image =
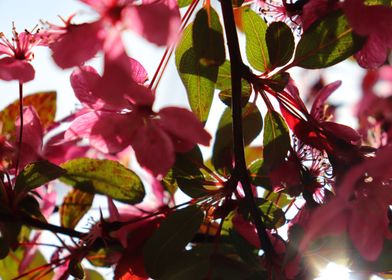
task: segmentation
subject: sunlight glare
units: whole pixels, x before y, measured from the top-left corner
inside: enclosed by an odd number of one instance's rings
[[[320,275],[314,280],[332,280],[330,279],[339,280],[349,280],[350,278],[350,270],[346,267],[345,266],[336,264],[337,263],[330,262],[322,271],[321,269]]]

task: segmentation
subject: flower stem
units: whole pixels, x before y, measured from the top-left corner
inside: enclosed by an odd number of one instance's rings
[[[19,132],[18,147],[18,151],[16,163],[16,167],[15,176],[17,176],[19,171],[19,164],[21,155],[21,151],[23,138],[23,126],[24,122],[23,117],[23,83],[19,83],[19,109],[20,127]]]
[[[233,136],[235,164],[233,176],[238,176],[238,178],[241,183],[253,222],[257,230],[258,236],[260,241],[261,247],[267,255],[274,255],[275,253],[271,242],[267,234],[266,228],[260,217],[261,217],[260,211],[255,202],[252,189],[249,178],[245,160],[242,121],[241,93],[241,86],[242,72],[246,72],[246,67],[243,62],[241,56],[232,5],[231,0],[222,0],[220,1],[222,12],[230,59],[231,67],[232,104]]]

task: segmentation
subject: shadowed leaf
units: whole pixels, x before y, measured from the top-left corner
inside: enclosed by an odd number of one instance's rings
[[[145,268],[146,270],[152,278],[157,278],[163,274],[168,264],[178,257],[185,250],[185,246],[190,242],[202,223],[204,216],[203,211],[195,205],[175,211],[165,219],[147,242],[144,248],[144,254]]]

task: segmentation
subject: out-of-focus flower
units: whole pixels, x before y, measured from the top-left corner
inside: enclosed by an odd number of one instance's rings
[[[65,26],[61,27],[50,24],[48,30],[43,32],[43,37],[48,43],[53,52],[53,57],[57,65],[63,68],[69,68],[75,66],[79,66],[91,58],[100,50],[104,50],[105,56],[114,57],[117,50],[110,42],[112,37],[120,37],[121,31],[125,29],[131,29],[143,36],[148,40],[158,45],[165,45],[171,42],[176,38],[180,22],[180,16],[177,1],[173,0],[143,1],[139,4],[132,0],[81,0],[85,3],[93,8],[99,14],[100,18],[96,21],[91,23],[75,24],[70,23],[74,15],[63,21]],[[120,39],[118,43],[122,44]]]

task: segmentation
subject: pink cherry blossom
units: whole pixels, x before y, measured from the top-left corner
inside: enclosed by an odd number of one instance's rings
[[[142,1],[141,5],[132,0],[100,0],[92,1],[86,0],[81,2],[83,2],[90,6],[98,13],[100,17],[97,21],[91,23],[75,24],[71,24],[74,14],[66,20],[62,20],[65,26],[61,27],[49,24],[49,29],[43,33],[50,47],[53,51],[53,57],[57,65],[63,68],[68,68],[81,65],[86,61],[92,58],[99,50],[104,50],[105,55],[110,54],[114,51],[111,47],[106,47],[108,41],[112,37],[120,37],[121,30],[128,29],[132,29],[150,41],[158,45],[165,45],[173,42],[177,35],[180,24],[180,16],[176,0]]]
[[[100,84],[102,77],[91,67],[84,67],[74,71],[71,77],[71,83],[79,100],[86,106],[96,110],[87,113],[77,118],[65,134],[66,139],[74,139],[78,137],[87,137],[93,147],[105,153],[116,153],[131,145],[141,166],[146,168],[156,175],[165,175],[175,160],[174,152],[182,152],[190,150],[198,143],[208,145],[211,137],[203,128],[202,124],[198,121],[194,114],[183,108],[170,107],[164,108],[157,112],[152,111],[154,96],[149,89],[129,79],[124,92],[96,90],[96,84]]]
[[[37,33],[30,33],[26,31],[19,33],[13,27],[13,36],[12,41],[8,40],[3,33],[0,32],[0,79],[7,81],[17,80],[21,83],[25,83],[34,79],[35,73],[33,66],[30,63],[34,56],[32,48],[40,44],[41,40]]]

